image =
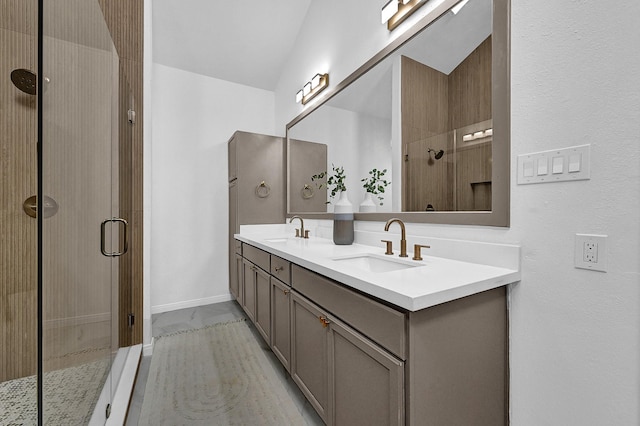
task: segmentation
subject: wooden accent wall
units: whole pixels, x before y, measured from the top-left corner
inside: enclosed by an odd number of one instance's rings
[[[144,0],[98,0],[120,58],[120,69],[133,95],[132,105],[128,102],[127,87],[122,84],[120,88],[121,108],[133,108],[136,114],[136,123],[132,126],[125,121],[120,121],[121,142],[131,140],[130,156],[126,156],[128,146],[121,146],[120,177],[121,188],[127,187],[123,183],[130,182],[131,192],[120,191],[120,202],[121,216],[129,221],[130,227],[129,249],[128,258],[121,258],[120,277],[119,332],[120,346],[127,346],[142,343],[143,339],[143,181],[143,62]],[[126,316],[132,312],[136,319],[133,329],[129,330]]]
[[[402,103],[402,139],[404,159],[403,164],[403,194],[402,211],[424,211],[429,203],[438,211],[448,211],[491,210],[491,170],[490,166],[491,146],[462,147],[461,135],[457,135],[458,145],[454,144],[455,134],[453,130],[491,119],[492,114],[491,97],[491,37],[487,37],[454,71],[447,75],[406,57],[402,57],[401,69]],[[440,160],[434,160],[434,153],[428,153],[427,148],[437,151],[444,150],[445,154]]]
[[[491,37],[488,37],[455,69],[450,73],[448,81],[449,85],[449,100],[448,129],[460,128],[475,123],[492,119],[492,89],[491,85],[492,65],[492,52]]]
[[[492,94],[491,87],[492,65],[492,50],[491,37],[489,37],[474,50],[449,76],[449,96],[450,101],[449,128],[463,129],[467,126],[477,123],[490,122],[492,118]],[[462,135],[457,134],[456,151],[456,209],[460,211],[491,211],[491,181],[492,177],[491,160],[491,141],[480,144],[468,144],[462,141]]]
[[[401,69],[402,107],[402,135],[404,159],[403,164],[403,211],[425,211],[429,203],[437,210],[453,210],[453,189],[450,183],[453,178],[453,168],[450,162],[451,156],[446,156],[436,162],[426,149],[431,148],[437,151],[443,149],[447,153],[452,152],[453,146],[447,135],[448,130],[449,92],[448,76],[432,68],[406,57],[402,57]]]
[[[36,170],[37,166],[37,110],[36,97],[23,93],[14,86],[10,79],[10,72],[18,67],[37,71],[37,0],[0,0],[0,269],[0,382],[35,373],[37,358],[37,221],[26,215],[22,208],[23,201],[37,192]]]

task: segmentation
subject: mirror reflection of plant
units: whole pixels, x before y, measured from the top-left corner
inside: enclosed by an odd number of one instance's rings
[[[388,169],[379,170],[375,168],[369,171],[369,177],[361,179],[361,182],[363,182],[363,188],[365,188],[366,192],[376,196],[380,202],[380,205],[383,205],[383,198],[384,198],[381,194],[385,194],[385,189],[391,182],[383,178]]]
[[[333,173],[329,174],[326,170],[320,173],[312,176],[311,180],[316,183],[317,189],[322,189],[324,184],[321,181],[319,184],[315,181],[321,180],[327,177],[326,184],[327,188],[330,192],[330,198],[332,199],[341,191],[346,191],[347,189],[345,185],[346,176],[344,172],[344,167],[336,167],[332,164]],[[326,204],[328,204],[332,201],[327,201]]]

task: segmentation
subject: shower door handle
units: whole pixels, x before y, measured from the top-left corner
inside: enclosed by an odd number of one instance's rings
[[[128,232],[127,234],[128,227],[128,223],[125,219],[119,218],[113,218],[102,221],[101,226],[101,251],[104,256],[111,257],[115,257],[123,255],[127,252],[128,248]],[[124,226],[124,231],[123,235],[124,243],[123,248],[121,252],[107,252],[105,248],[106,236],[106,224],[110,222],[114,223],[122,223]]]

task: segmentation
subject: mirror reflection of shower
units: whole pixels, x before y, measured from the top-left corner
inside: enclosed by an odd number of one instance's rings
[[[27,94],[32,95],[37,95],[37,75],[31,71],[27,69],[16,69],[11,72],[10,78],[12,82],[16,88]],[[45,77],[44,80],[46,91],[46,85],[49,81],[49,79]]]

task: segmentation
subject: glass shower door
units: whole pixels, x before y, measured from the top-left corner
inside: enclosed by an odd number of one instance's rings
[[[98,1],[77,2],[43,2],[42,79],[42,171],[42,275],[41,416],[46,425],[103,424],[109,413],[112,386],[110,373],[113,358],[117,349],[118,253],[125,251],[125,223],[112,219],[118,216],[118,71],[119,61]]]

